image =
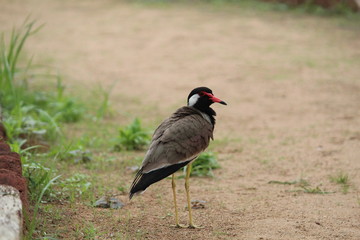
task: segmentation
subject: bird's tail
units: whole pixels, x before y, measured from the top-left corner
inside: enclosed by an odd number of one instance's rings
[[[167,177],[186,165],[192,161],[187,161],[161,168],[150,172],[144,173],[142,168],[137,173],[131,187],[129,195],[129,199],[131,199],[134,195],[143,191],[152,184],[157,182]]]
[[[135,178],[131,186],[131,189],[129,195],[129,197],[130,201],[132,197],[141,190],[136,190],[139,189],[138,183],[139,183],[143,175],[142,173],[142,169],[141,169],[136,173]]]

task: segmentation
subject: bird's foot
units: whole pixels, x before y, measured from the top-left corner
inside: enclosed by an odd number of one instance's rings
[[[188,226],[177,223],[178,224],[172,225],[171,226],[171,227],[178,228],[187,228]]]
[[[190,229],[201,229],[205,227],[202,226],[198,226],[193,224],[189,224],[188,227]]]

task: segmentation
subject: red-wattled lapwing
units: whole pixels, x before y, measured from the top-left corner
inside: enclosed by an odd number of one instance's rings
[[[168,118],[162,122],[158,128],[154,132],[150,146],[145,156],[140,169],[137,173],[132,184],[129,197],[132,198],[134,194],[141,193],[152,184],[172,174],[172,187],[174,199],[176,227],[181,227],[179,223],[176,199],[174,173],[181,168],[187,165],[186,172],[185,185],[189,215],[189,228],[195,228],[192,219],[189,190],[189,180],[191,168],[191,163],[195,160],[198,155],[208,147],[210,139],[213,139],[213,134],[216,112],[209,106],[214,103],[220,103],[226,105],[225,102],[214,96],[211,89],[204,87],[199,87],[191,91],[187,99],[188,105],[179,109]]]

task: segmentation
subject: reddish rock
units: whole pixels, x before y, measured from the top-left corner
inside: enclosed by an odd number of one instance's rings
[[[18,158],[20,159],[20,155],[18,153],[14,152],[0,152],[0,156],[5,156],[3,155],[8,156],[9,156],[13,157]]]
[[[0,121],[0,185],[7,185],[11,186],[15,188],[19,191],[21,200],[23,205],[23,209],[28,209],[27,190],[27,184],[26,179],[22,175],[22,168],[21,159],[19,154],[14,152],[10,152],[11,150],[9,146],[4,140],[8,139],[7,138],[6,131],[4,126]]]
[[[14,153],[9,153],[6,155],[0,155],[0,169],[6,169],[15,172],[20,175],[22,174],[22,166],[21,162],[20,157],[18,154]]]
[[[19,174],[16,173],[12,171],[5,169],[0,169],[0,184],[7,185],[11,186],[17,189],[20,193],[20,197],[22,201],[24,209],[27,209],[28,205],[27,196],[27,186],[26,179]]]
[[[11,150],[11,149],[9,145],[2,141],[0,141],[0,153],[6,152],[5,153],[12,151]]]

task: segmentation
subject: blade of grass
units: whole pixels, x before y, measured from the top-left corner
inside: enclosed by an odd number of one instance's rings
[[[30,223],[27,235],[25,238],[26,239],[32,239],[32,236],[36,227],[37,220],[36,219],[38,212],[39,206],[42,198],[45,192],[50,186],[53,182],[55,182],[59,177],[60,179],[61,175],[59,175],[50,180],[42,190],[35,205],[35,206],[31,223]]]
[[[48,121],[53,127],[53,128],[55,131],[59,136],[62,136],[62,133],[59,126],[54,118],[49,115],[49,113],[41,109],[37,109],[37,110],[40,114],[41,116],[45,117]]]

